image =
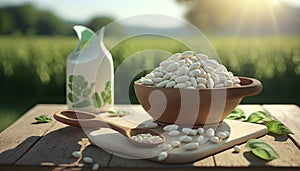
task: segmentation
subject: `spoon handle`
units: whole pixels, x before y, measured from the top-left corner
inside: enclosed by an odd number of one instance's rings
[[[65,124],[72,126],[84,128],[110,128],[126,136],[129,129],[130,128],[128,128],[115,124],[105,121],[100,118],[97,117],[93,114],[85,112],[72,110],[64,110],[62,111],[58,111],[53,114],[55,115],[53,115],[56,120]]]

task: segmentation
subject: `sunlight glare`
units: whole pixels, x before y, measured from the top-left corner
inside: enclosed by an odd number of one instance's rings
[[[272,5],[276,6],[279,5],[280,1],[279,3],[279,0],[270,0]]]

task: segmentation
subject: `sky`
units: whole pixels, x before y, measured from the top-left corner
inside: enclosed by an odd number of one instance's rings
[[[95,16],[101,16],[103,15],[110,16],[116,19],[119,19],[136,15],[145,14],[161,14],[168,15],[179,18],[183,18],[185,7],[174,0],[136,0],[0,0],[0,4],[5,5],[15,5],[28,2],[31,2],[41,9],[47,9],[53,11],[54,13],[67,20],[76,21],[86,21],[90,19]]]
[[[177,18],[184,19],[184,15],[187,10],[185,6],[176,2],[176,0],[0,0],[0,6],[13,5],[18,5],[24,3],[32,3],[41,9],[49,10],[66,20],[71,21],[85,22],[89,21],[92,17],[99,16],[109,16],[115,19],[123,19],[132,16],[140,15],[145,14],[159,14],[166,15]],[[295,7],[300,7],[300,0],[270,0],[274,5],[282,3]],[[145,25],[148,21],[144,21],[144,23],[140,21],[141,25]]]

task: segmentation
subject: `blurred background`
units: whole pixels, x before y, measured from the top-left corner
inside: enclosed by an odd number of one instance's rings
[[[105,25],[119,19],[142,14],[162,14],[186,20],[198,28],[204,33],[215,48],[219,55],[223,64],[236,75],[258,78],[263,84],[264,88],[262,93],[256,96],[245,98],[242,103],[263,104],[261,103],[300,104],[300,0],[294,0],[164,0],[141,1],[137,0],[82,0],[78,1],[66,0],[0,0],[0,78],[1,82],[0,109],[0,132],[12,123],[27,110],[38,103],[66,103],[65,96],[65,70],[66,58],[77,45],[77,38],[72,28],[76,24],[86,25],[96,31]],[[127,57],[143,49],[163,49],[174,53],[188,50],[185,46],[174,40],[163,38],[138,36],[127,40],[120,43],[110,50],[114,60],[115,69]],[[147,21],[131,24],[140,29],[149,25]],[[118,33],[131,32],[121,25],[114,31]],[[183,26],[177,25],[167,25],[171,29],[175,30]],[[132,103],[137,103],[131,90]],[[117,103],[122,103],[116,99]]]

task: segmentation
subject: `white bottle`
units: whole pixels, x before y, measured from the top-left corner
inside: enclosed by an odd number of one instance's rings
[[[104,112],[108,110],[113,106],[114,102],[114,73],[113,62],[112,57],[108,50],[104,47],[103,38],[105,29],[103,26],[100,31],[98,36],[91,30],[83,26],[74,26],[74,30],[75,30],[79,38],[79,42],[73,52],[68,56],[67,60],[66,69],[66,90],[68,109],[72,109],[89,112],[96,113]]]

